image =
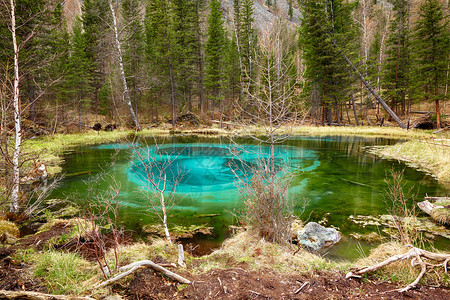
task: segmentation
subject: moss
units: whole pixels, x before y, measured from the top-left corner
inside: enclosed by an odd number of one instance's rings
[[[0,220],[0,236],[7,234],[16,238],[18,238],[20,234],[20,231],[16,224],[12,222],[5,220]]]
[[[321,270],[332,270],[338,268],[344,268],[343,263],[332,262],[301,249],[293,256],[295,249],[268,242],[259,238],[253,231],[244,231],[225,241],[221,249],[217,250],[210,254],[199,259],[194,258],[187,266],[192,268],[194,272],[201,273],[206,272],[213,268],[220,268],[224,269],[243,264],[244,263],[251,268],[256,270],[273,269],[276,265],[276,270],[281,273],[302,272],[309,271],[314,269]]]

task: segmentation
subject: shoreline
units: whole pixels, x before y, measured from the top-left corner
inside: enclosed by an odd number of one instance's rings
[[[298,136],[357,136],[371,138],[383,138],[407,140],[394,145],[371,147],[367,151],[383,159],[396,160],[404,163],[408,166],[430,174],[441,184],[450,188],[450,135],[446,132],[433,135],[432,130],[420,131],[414,130],[408,131],[395,127],[371,127],[367,126],[353,127],[338,127],[326,126],[322,127],[304,126],[282,128],[279,132]],[[225,130],[212,125],[211,127],[173,130],[162,128],[145,129],[140,132],[129,130],[106,132],[89,131],[75,134],[58,134],[24,142],[24,148],[35,153],[42,153],[41,159],[48,167],[49,176],[57,175],[61,170],[62,154],[72,148],[87,145],[115,142],[131,137],[136,134],[136,136],[160,136],[184,134],[189,135],[222,136],[243,136],[251,134],[264,135],[264,128],[257,126],[246,129]]]

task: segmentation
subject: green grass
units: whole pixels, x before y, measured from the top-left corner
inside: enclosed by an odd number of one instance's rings
[[[52,250],[46,252],[40,253],[35,256],[35,262],[33,267],[34,271],[34,276],[44,279],[50,292],[56,294],[80,294],[92,287],[88,280],[93,278],[97,274],[90,264],[90,263],[83,259],[78,255],[74,253],[61,252]]]

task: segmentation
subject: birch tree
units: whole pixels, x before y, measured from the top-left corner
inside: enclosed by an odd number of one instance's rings
[[[109,0],[109,6],[113,21],[114,38],[117,50],[117,57],[119,65],[119,68],[123,89],[124,98],[129,110],[131,116],[134,122],[136,130],[140,132],[141,128],[138,119],[134,111],[130,96],[130,95],[126,79],[123,61],[121,46],[121,42],[119,38],[119,35],[117,21],[113,5],[112,0]]]
[[[13,103],[14,111],[15,140],[14,150],[12,162],[13,166],[13,184],[10,203],[10,212],[14,213],[18,212],[20,185],[20,170],[19,161],[21,146],[21,117],[19,93],[19,50],[16,37],[16,18],[15,13],[16,9],[15,0],[10,0],[10,9],[11,31],[13,47],[14,63]]]

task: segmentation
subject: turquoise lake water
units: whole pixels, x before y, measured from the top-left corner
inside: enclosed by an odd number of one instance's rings
[[[350,215],[377,215],[386,213],[385,193],[390,170],[404,170],[404,183],[406,188],[412,187],[417,201],[426,196],[440,196],[448,194],[448,190],[438,184],[431,176],[407,167],[400,163],[379,159],[366,152],[363,147],[396,143],[397,141],[375,138],[343,137],[295,137],[275,147],[276,165],[285,167],[294,174],[289,195],[295,205],[296,214],[303,220],[316,221],[325,220],[327,225],[338,227],[345,236],[344,242],[330,249],[330,257],[342,257],[351,258],[358,255],[357,246],[366,251],[373,246],[347,238],[349,233],[363,231],[348,220]],[[204,224],[214,227],[215,236],[205,243],[216,247],[228,234],[228,226],[236,222],[234,216],[242,206],[242,200],[236,187],[236,175],[240,178],[251,178],[251,171],[268,153],[268,146],[260,146],[248,138],[237,138],[232,142],[227,138],[203,138],[195,136],[173,136],[164,140],[158,139],[157,166],[171,161],[166,170],[166,190],[170,190],[176,182],[176,202],[169,215],[169,223],[179,225]],[[133,146],[126,143],[118,143],[78,148],[66,154],[63,171],[67,176],[52,196],[57,197],[66,197],[71,201],[82,201],[88,198],[94,198],[93,191],[100,193],[108,190],[111,177],[120,187],[119,199],[122,224],[128,229],[137,231],[145,225],[156,221],[145,192],[153,190],[148,184],[144,162],[149,165],[148,157],[155,154],[154,138],[142,139]],[[304,198],[308,199],[306,210],[300,215]],[[162,172],[154,171],[156,176]]]

